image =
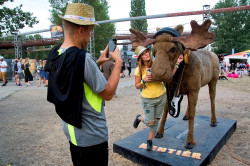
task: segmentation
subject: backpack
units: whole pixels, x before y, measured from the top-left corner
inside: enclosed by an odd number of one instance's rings
[[[14,71],[18,71],[17,63],[15,64],[14,65]]]
[[[21,64],[21,69],[24,70],[25,68],[24,69],[24,64]]]

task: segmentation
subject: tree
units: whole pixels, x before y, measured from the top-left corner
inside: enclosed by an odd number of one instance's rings
[[[115,27],[113,23],[109,23],[105,24],[100,24],[99,26],[95,26],[94,33],[95,52],[98,57],[99,57],[100,51],[104,49],[108,43],[109,39],[114,37],[115,33]],[[95,11],[95,18],[97,21],[108,20],[110,19],[108,15],[108,2],[105,0],[72,0],[72,2],[83,3],[87,4],[93,7]],[[61,19],[57,16],[60,15],[64,15],[66,9],[66,5],[65,0],[49,0],[50,3],[52,8],[51,13],[52,13],[50,19],[53,24],[60,25],[62,24]]]
[[[235,52],[238,52],[246,50],[250,48],[250,14],[249,10],[244,10],[246,11],[241,11],[222,13],[217,13],[211,14],[214,21],[213,20],[213,24],[212,31],[216,33],[216,37],[212,45],[213,49],[214,47],[214,52],[218,54],[221,53],[230,53],[233,47],[235,50]],[[215,5],[214,9],[233,7],[249,5],[250,1],[248,0],[224,0],[219,2]]]
[[[4,34],[14,34],[17,30],[21,29],[26,25],[28,25],[28,27],[32,27],[33,25],[38,23],[39,21],[36,20],[36,17],[32,17],[32,13],[28,12],[23,12],[22,9],[22,5],[16,7],[13,9],[9,9],[11,8],[4,7],[0,9],[0,36],[2,36]],[[1,6],[6,2],[8,1],[13,2],[13,0],[0,0],[0,4]]]
[[[146,16],[145,4],[145,0],[131,0],[131,6],[130,17],[142,16]],[[139,20],[131,21],[130,26],[131,24],[131,28],[139,30],[139,31],[147,33],[148,23],[147,25],[147,20],[145,19],[141,20]]]

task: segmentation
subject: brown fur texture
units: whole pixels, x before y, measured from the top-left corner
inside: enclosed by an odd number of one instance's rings
[[[173,91],[171,91],[176,84],[177,80],[177,77],[172,75],[175,65],[180,54],[180,52],[175,42],[181,43],[187,49],[186,53],[190,50],[190,56],[184,56],[185,62],[189,62],[185,66],[182,80],[180,86],[180,93],[188,96],[188,105],[185,116],[185,120],[189,119],[188,134],[186,141],[186,148],[191,149],[197,143],[194,139],[194,120],[199,91],[202,86],[208,85],[211,105],[211,122],[210,126],[214,127],[217,125],[215,111],[215,105],[216,85],[219,74],[219,61],[217,55],[206,50],[202,50],[194,51],[206,46],[212,42],[216,34],[208,31],[208,29],[211,24],[211,20],[205,20],[202,25],[198,25],[196,21],[191,21],[192,33],[188,35],[178,37],[174,37],[168,34],[162,34],[153,39],[149,39],[140,31],[129,28],[132,35],[130,40],[133,42],[133,50],[139,45],[146,46],[149,44],[154,44],[153,52],[155,59],[151,68],[154,81],[163,81],[165,85],[169,90],[167,95],[170,100],[173,96]],[[164,126],[166,121],[168,110],[168,101],[167,99],[160,126],[157,133],[156,138],[161,138],[164,134]],[[183,31],[183,25],[179,25],[175,28],[181,35]]]
[[[213,32],[209,32],[208,30],[211,24],[211,20],[208,19],[204,21],[202,25],[197,25],[199,24],[195,21],[193,19],[190,23],[192,29],[191,34],[192,35],[188,35],[179,37],[174,37],[172,41],[174,42],[178,42],[185,46],[185,48],[192,50],[196,50],[200,48],[202,48],[213,42],[215,35]],[[177,26],[175,29],[178,31]],[[179,33],[182,34],[182,32]]]
[[[211,24],[211,21],[212,20],[208,19],[204,21],[202,25],[200,25],[194,20],[191,21],[190,24],[192,28],[191,34],[189,35],[183,35],[179,37],[171,37],[171,39],[170,41],[174,42],[178,42],[182,44],[186,49],[193,50],[198,50],[196,49],[202,48],[213,42],[215,35],[213,32],[209,32],[208,30]],[[141,32],[135,29],[129,28],[130,32],[132,33],[130,39],[132,42],[132,51],[134,51],[138,45],[146,47],[150,44],[154,44],[156,41],[155,39],[147,38],[147,36]],[[179,25],[175,28],[181,35],[183,31],[183,27],[182,25]]]
[[[219,61],[217,55],[213,53],[206,50],[200,50],[196,51],[191,51],[191,52],[188,58],[188,64],[185,65],[182,81],[180,87],[180,93],[188,96],[188,107],[186,111],[186,116],[189,120],[188,134],[185,147],[189,149],[193,148],[196,143],[194,139],[194,120],[199,91],[202,86],[208,85],[211,104],[211,126],[216,127],[215,105],[216,85],[218,79],[219,73]],[[152,68],[151,66],[153,79],[159,81],[163,81],[167,87],[172,90],[178,79],[172,76],[172,72],[174,68],[178,58],[180,52],[177,48],[176,44],[172,42],[168,42],[171,36],[167,34],[157,36],[154,46],[155,59]],[[166,121],[168,110],[168,101],[166,101],[164,112],[159,129],[158,130],[157,135],[164,136],[164,126]],[[169,91],[168,93],[168,97],[171,98],[173,97],[173,92]]]

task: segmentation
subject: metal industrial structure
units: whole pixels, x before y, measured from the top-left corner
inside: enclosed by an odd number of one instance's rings
[[[210,11],[210,5],[203,5],[203,22],[207,19],[209,19],[211,15],[209,14],[211,14]]]
[[[150,19],[166,17],[184,16],[191,15],[198,15],[202,14],[203,16],[203,20],[204,20],[210,17],[210,14],[217,13],[233,12],[235,11],[250,10],[250,5],[246,6],[235,7],[216,9],[210,10],[210,6],[208,5],[203,5],[203,10],[199,11],[182,12],[174,13],[162,14],[156,15],[142,16],[126,18],[109,20],[99,21],[97,21],[98,24],[111,23],[129,21],[145,19]],[[53,45],[57,43],[59,39],[48,39],[39,41],[35,41],[23,43],[21,43],[18,36],[46,32],[50,31],[50,29],[46,29],[42,30],[25,33],[19,33],[15,36],[13,37],[15,38],[14,43],[8,43],[0,42],[0,49],[2,49],[15,48],[15,52],[16,58],[21,57],[22,55],[21,47],[40,46],[49,45]],[[91,41],[89,46],[88,47],[88,51],[94,55],[94,38],[91,38]],[[118,40],[122,40],[129,39],[130,35],[118,36],[117,34],[116,39]],[[7,37],[11,37],[9,36],[4,36]]]
[[[20,38],[20,36],[16,35],[15,37],[14,35],[14,40],[15,54],[15,58],[22,57],[22,48]]]

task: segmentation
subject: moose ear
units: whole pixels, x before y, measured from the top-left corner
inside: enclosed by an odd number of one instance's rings
[[[183,25],[177,25],[174,29],[180,33],[181,34],[182,34],[184,29]]]

